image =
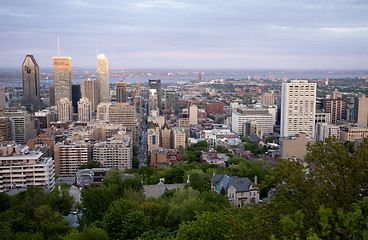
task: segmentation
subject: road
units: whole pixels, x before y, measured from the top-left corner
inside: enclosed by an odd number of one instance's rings
[[[138,159],[140,163],[139,162],[139,167],[145,166],[145,163],[147,159],[148,154],[147,151],[147,126],[145,122],[143,122],[142,125],[142,138],[140,146],[139,145]]]

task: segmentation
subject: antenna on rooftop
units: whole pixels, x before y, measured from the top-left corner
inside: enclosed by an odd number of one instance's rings
[[[60,57],[60,53],[59,44],[59,36],[57,37],[58,49],[58,57]]]

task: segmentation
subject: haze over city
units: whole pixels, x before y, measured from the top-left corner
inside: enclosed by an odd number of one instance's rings
[[[111,67],[142,68],[167,68],[186,69],[190,68],[225,69],[313,69],[365,70],[368,57],[368,48],[366,43],[368,36],[367,15],[368,3],[360,0],[342,1],[329,0],[325,1],[264,1],[176,1],[71,1],[37,1],[31,0],[21,7],[17,1],[5,1],[1,3],[0,20],[0,66],[5,67],[19,67],[26,54],[33,54],[41,68],[52,68],[52,56],[57,56],[57,37],[60,36],[60,56],[72,56],[72,67],[96,68],[97,42],[100,53],[106,53]]]

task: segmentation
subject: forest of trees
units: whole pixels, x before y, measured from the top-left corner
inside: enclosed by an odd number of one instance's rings
[[[12,197],[0,192],[0,239],[140,239],[144,240],[163,239],[317,239],[368,239],[368,233],[368,144],[368,140],[364,141],[352,151],[334,139],[330,139],[325,143],[316,143],[309,147],[309,152],[305,158],[305,162],[279,160],[277,166],[273,168],[259,161],[251,162],[242,158],[234,158],[229,161],[227,168],[197,163],[180,164],[156,170],[146,167],[130,170],[131,177],[127,178],[124,172],[110,171],[99,187],[82,190],[82,203],[77,207],[83,214],[78,228],[72,228],[63,219],[63,215],[68,215],[73,203],[72,198],[67,193],[68,187],[64,185],[50,193],[33,187]],[[258,177],[259,185],[264,197],[271,187],[276,189],[273,197],[264,200],[262,204],[257,204],[241,207],[231,207],[226,196],[210,191],[210,179],[214,171],[234,176]],[[183,189],[166,191],[160,198],[146,198],[142,190],[142,184],[156,184],[159,177],[165,177],[166,183],[180,183],[186,181],[189,174],[191,185]]]

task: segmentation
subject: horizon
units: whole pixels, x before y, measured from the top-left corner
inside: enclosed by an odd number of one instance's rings
[[[43,0],[30,0],[25,9],[19,2],[7,1],[2,3],[0,34],[0,65],[11,68],[20,66],[27,54],[34,55],[40,67],[52,69],[52,57],[58,56],[58,36],[60,40],[60,56],[72,56],[72,66],[82,68],[95,68],[97,60],[97,53],[105,53],[111,67],[122,67],[130,69],[255,69],[356,70],[367,69],[368,55],[368,47],[366,43],[368,39],[368,3],[360,0],[345,2],[308,0],[273,2],[263,0],[257,1],[234,1],[227,3],[220,1],[202,1],[184,0],[180,1],[164,0],[117,1],[111,0],[102,3],[94,0],[69,0],[56,2]]]

